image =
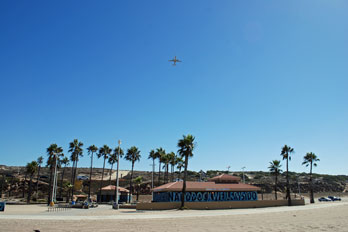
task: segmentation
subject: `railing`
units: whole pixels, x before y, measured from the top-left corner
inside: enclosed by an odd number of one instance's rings
[[[71,210],[72,206],[68,204],[56,204],[58,205],[50,206],[48,208],[48,212],[58,212],[62,211]]]

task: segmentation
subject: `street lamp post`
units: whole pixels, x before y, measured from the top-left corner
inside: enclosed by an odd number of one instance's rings
[[[118,192],[119,186],[119,164],[120,154],[120,150],[121,140],[118,140],[118,146],[117,163],[116,180],[115,198],[115,202],[113,206],[113,209],[117,209],[118,211],[119,207],[118,201],[119,195],[119,190]]]
[[[51,201],[50,205],[53,206],[54,206],[54,201],[56,196],[54,195],[56,195],[55,190],[56,192],[56,184],[57,180],[56,182],[57,177],[56,179],[57,163],[57,153],[54,153],[55,163],[54,175],[53,184],[52,188]]]
[[[243,182],[245,185],[245,180],[244,171],[246,167],[242,167],[243,173],[242,171],[243,175]]]

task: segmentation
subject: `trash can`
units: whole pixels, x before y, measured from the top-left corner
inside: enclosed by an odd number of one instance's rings
[[[5,207],[6,203],[4,202],[0,202],[0,211],[4,211],[5,209]]]

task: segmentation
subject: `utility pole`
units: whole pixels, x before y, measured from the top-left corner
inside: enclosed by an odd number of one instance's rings
[[[229,172],[230,166],[227,166],[228,171],[227,174],[229,174]]]

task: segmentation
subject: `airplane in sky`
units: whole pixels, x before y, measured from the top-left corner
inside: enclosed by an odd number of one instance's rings
[[[169,61],[169,62],[173,62],[174,67],[176,64],[176,62],[183,62],[175,57],[177,56],[175,56],[174,59],[170,60]]]

